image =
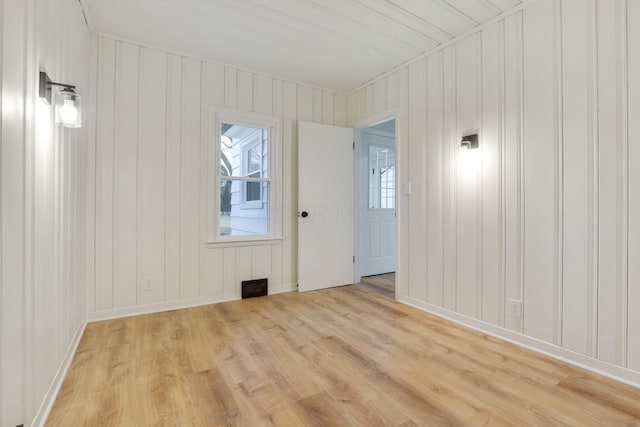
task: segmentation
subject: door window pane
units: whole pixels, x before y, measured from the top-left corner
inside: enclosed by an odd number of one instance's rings
[[[395,149],[391,147],[370,145],[368,154],[369,160],[369,209],[395,209],[396,179],[395,173],[396,169],[395,164]]]

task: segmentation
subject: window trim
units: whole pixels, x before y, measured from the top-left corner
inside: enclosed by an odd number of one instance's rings
[[[282,152],[282,118],[273,116],[219,107],[212,105],[209,109],[207,132],[208,145],[206,184],[206,235],[204,239],[206,244],[238,242],[264,241],[275,239],[282,239],[282,220],[283,216],[282,191],[282,166],[281,162]],[[221,180],[226,180],[246,182],[269,182],[269,233],[252,236],[220,236],[220,184]],[[267,145],[268,155],[268,173],[266,178],[230,177],[221,175],[220,166],[221,157],[220,140],[220,132],[222,123],[230,123],[252,127],[268,129],[269,137]],[[260,206],[264,202],[261,197]]]

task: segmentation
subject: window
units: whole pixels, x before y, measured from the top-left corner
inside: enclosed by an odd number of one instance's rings
[[[369,147],[369,209],[395,209],[396,180],[395,173],[395,149],[391,147],[371,145]]]
[[[212,203],[211,240],[245,240],[271,238],[278,236],[277,224],[273,220],[275,216],[274,208],[282,210],[276,183],[277,176],[272,173],[278,163],[273,160],[278,147],[279,129],[278,119],[247,113],[224,111],[214,111],[213,118],[214,126],[213,147],[215,162],[219,164],[217,175],[212,178],[216,185],[211,186]]]

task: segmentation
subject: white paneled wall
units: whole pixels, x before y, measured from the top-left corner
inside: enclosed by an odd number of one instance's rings
[[[399,245],[407,250],[407,276],[399,281],[401,301],[467,321],[488,331],[570,358],[573,353],[582,364],[591,359],[599,367],[638,383],[640,364],[640,314],[634,307],[640,306],[640,172],[634,166],[640,158],[640,145],[633,136],[640,132],[640,4],[636,0],[539,0],[489,26],[349,95],[350,124],[398,105],[407,128],[400,127],[400,186],[410,183],[411,193],[399,203],[408,210]],[[479,130],[481,142],[475,169],[467,167],[456,145],[463,134]],[[522,317],[510,315],[509,300],[522,301]],[[408,98],[399,98],[398,84],[408,86]]]
[[[240,298],[241,280],[268,277],[271,292],[296,289],[297,119],[346,126],[347,104],[345,95],[160,51],[107,38],[98,37],[94,61],[97,65],[97,126],[95,130],[95,183],[95,266],[89,279],[88,310],[94,318],[143,310],[147,308]],[[283,240],[259,244],[206,245],[206,187],[208,157],[202,155],[212,138],[207,134],[206,119],[210,106],[219,106],[281,117],[283,121],[283,188],[284,210],[276,213],[283,224]],[[153,290],[144,291],[149,281]]]
[[[2,54],[2,219],[1,262],[2,266],[0,347],[3,351],[0,363],[0,426],[40,425],[55,397],[85,324],[85,232],[88,225],[86,209],[87,149],[87,126],[93,114],[89,103],[83,110],[85,128],[66,129],[54,124],[53,107],[44,103],[38,96],[38,70],[46,71],[52,80],[76,85],[84,101],[90,100],[89,78],[90,32],[85,23],[80,5],[74,0],[53,2],[42,0],[3,0]]]

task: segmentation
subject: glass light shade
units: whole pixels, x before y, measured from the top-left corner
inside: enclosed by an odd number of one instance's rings
[[[75,128],[79,128],[82,126],[81,99],[76,93],[68,89],[64,89],[56,93],[55,102],[55,115],[56,123],[61,123],[64,127]]]
[[[461,146],[459,150],[458,155],[458,173],[462,176],[466,178],[471,178],[476,177],[479,169],[480,163],[480,157],[478,148],[472,149],[465,146]]]

